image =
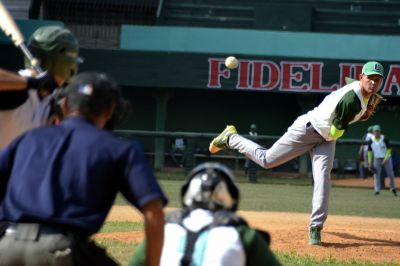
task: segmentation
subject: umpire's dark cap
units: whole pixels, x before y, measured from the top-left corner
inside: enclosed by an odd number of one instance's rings
[[[119,88],[116,82],[105,74],[104,73],[90,72],[83,72],[74,77],[69,85],[65,89],[64,94],[67,98],[69,110],[79,110],[84,115],[99,115],[112,106],[116,104],[120,100],[121,96]]]

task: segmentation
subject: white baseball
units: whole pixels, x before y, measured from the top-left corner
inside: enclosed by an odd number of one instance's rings
[[[230,69],[234,69],[238,67],[239,63],[239,62],[236,57],[232,56],[230,56],[225,59],[225,66]]]

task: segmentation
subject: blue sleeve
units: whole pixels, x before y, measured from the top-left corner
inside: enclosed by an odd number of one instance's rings
[[[142,145],[137,142],[133,142],[129,150],[128,155],[126,158],[120,190],[126,199],[135,206],[141,209],[142,206],[155,199],[159,199],[166,205],[168,201],[155,177],[147,160],[145,157]]]
[[[17,138],[17,139],[0,151],[0,203],[2,199],[3,199],[11,172],[13,165],[14,157],[17,144],[20,138]]]

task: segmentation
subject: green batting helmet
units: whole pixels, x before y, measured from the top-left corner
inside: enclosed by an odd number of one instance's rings
[[[37,29],[32,35],[28,41],[28,48],[36,58],[40,61],[40,65],[51,73],[61,76],[66,82],[72,77],[77,74],[78,68],[78,64],[82,62],[82,60],[79,56],[79,47],[77,39],[70,30],[59,26],[45,26]],[[26,67],[30,67],[30,63],[26,60]]]

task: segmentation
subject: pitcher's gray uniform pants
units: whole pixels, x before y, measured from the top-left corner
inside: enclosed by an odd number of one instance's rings
[[[229,148],[234,149],[245,155],[245,156],[266,169],[275,167],[280,165],[303,154],[308,151],[311,158],[314,183],[314,187],[312,203],[312,209],[310,227],[315,227],[322,228],[328,213],[328,205],[330,190],[330,177],[334,159],[336,141],[326,141],[314,128],[309,121],[307,115],[302,115],[289,127],[287,132],[278,140],[277,140],[269,150],[237,134],[232,135],[229,139]]]
[[[395,185],[394,176],[393,165],[390,157],[388,160],[384,165],[383,162],[383,158],[375,158],[373,164],[374,168],[376,171],[374,175],[374,186],[375,192],[379,192],[381,189],[382,168],[382,166],[384,167],[387,175],[389,176],[390,180],[390,189],[395,189]]]

